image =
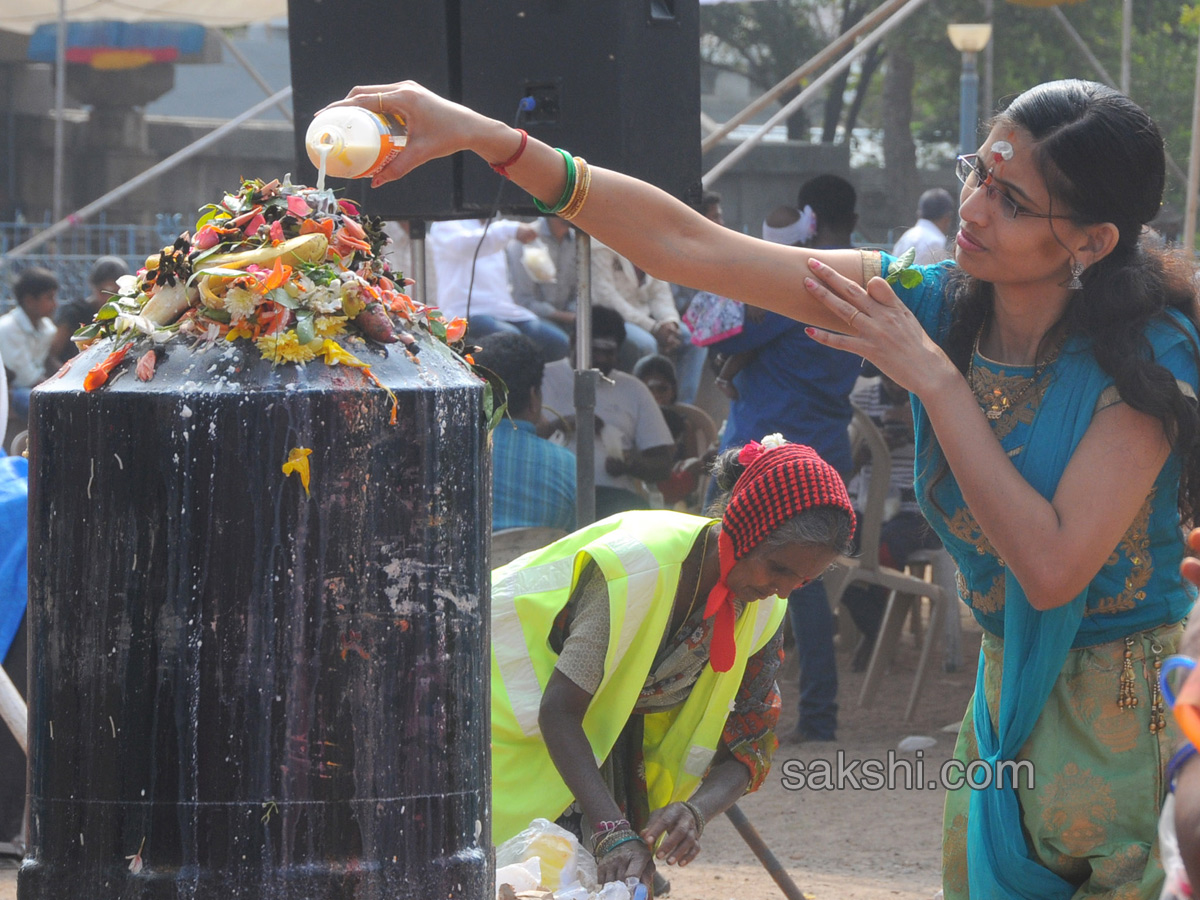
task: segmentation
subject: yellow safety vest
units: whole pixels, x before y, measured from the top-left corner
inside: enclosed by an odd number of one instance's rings
[[[542,696],[558,657],[548,644],[551,627],[571,596],[588,561],[594,561],[607,582],[610,602],[610,630],[603,677],[582,722],[597,765],[606,759],[633,711],[669,624],[682,566],[700,532],[715,520],[673,511],[634,511],[607,518],[492,572],[492,686],[493,840],[498,844],[526,828],[533,818],[557,819],[574,800],[549,756],[538,721]],[[719,674],[706,665],[684,704],[644,717],[644,752],[650,809],[688,798],[698,786],[717,749],[749,657],[775,636],[786,610],[786,600],[776,599],[746,605],[735,626],[737,658],[730,671]]]

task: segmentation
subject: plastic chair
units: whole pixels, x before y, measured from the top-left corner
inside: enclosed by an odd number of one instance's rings
[[[840,557],[835,566],[825,577],[830,603],[836,607],[848,586],[856,582],[888,588],[891,592],[880,629],[859,697],[859,706],[868,706],[881,676],[894,656],[906,614],[919,597],[928,597],[932,604],[930,625],[924,638],[920,659],[903,720],[911,719],[923,683],[933,636],[940,628],[948,598],[940,585],[879,563],[879,550],[885,503],[888,496],[891,476],[891,454],[883,435],[865,412],[855,406],[851,426],[852,443],[862,443],[869,451],[871,471],[859,523],[859,554],[855,557]]]
[[[539,549],[567,535],[564,529],[549,527],[519,527],[499,530],[492,533],[491,552],[491,567],[495,569],[506,564],[528,552]]]
[[[14,436],[9,444],[8,455],[13,456],[19,456],[23,454],[28,446],[29,438],[28,430],[23,430]]]
[[[947,672],[957,671],[963,666],[962,637],[962,623],[956,582],[957,568],[948,551],[941,547],[917,550],[909,556],[905,567],[912,574],[916,574],[915,569],[922,566],[927,567],[928,575],[926,580],[931,580],[942,588],[947,600],[943,624],[943,650],[942,669]]]

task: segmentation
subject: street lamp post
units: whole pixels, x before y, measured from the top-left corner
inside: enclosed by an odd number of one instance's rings
[[[950,24],[947,29],[950,41],[962,55],[962,71],[960,85],[959,152],[963,154],[973,153],[976,148],[976,133],[978,117],[978,89],[977,54],[987,46],[990,40],[992,28],[991,24]]]

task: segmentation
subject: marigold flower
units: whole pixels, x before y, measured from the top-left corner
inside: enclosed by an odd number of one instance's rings
[[[316,342],[306,345],[300,344],[297,336],[294,330],[289,330],[276,335],[272,334],[260,336],[255,342],[256,347],[260,350],[262,357],[277,365],[286,362],[302,365],[312,360],[317,356],[318,349]]]
[[[253,315],[261,298],[253,292],[235,284],[227,290],[224,298],[225,308],[229,313],[233,321],[237,322],[248,318]]]
[[[314,323],[316,335],[320,338],[330,338],[344,333],[346,328],[347,317],[341,316],[322,316],[314,319]]]

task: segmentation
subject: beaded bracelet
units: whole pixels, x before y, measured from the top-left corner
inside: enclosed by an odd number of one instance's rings
[[[554,149],[565,159],[567,170],[567,179],[563,192],[554,207],[548,207],[537,198],[534,198],[534,205],[544,214],[557,215],[569,202],[575,191],[577,172],[573,157],[566,151],[559,148]]]
[[[682,805],[686,807],[696,820],[697,830],[697,838],[702,837],[706,823],[705,817],[700,809],[693,803],[689,801],[682,801]]]
[[[600,834],[621,828],[632,830],[630,822],[627,819],[622,818],[612,821],[601,821],[594,824],[593,831],[596,834]]]
[[[528,139],[528,134],[526,130],[518,128],[517,130],[521,136],[519,146],[514,154],[507,160],[501,163],[489,164],[492,169],[498,174],[506,178],[510,178],[507,168],[516,163],[523,154],[526,148]]]
[[[563,220],[571,221],[581,212],[587,199],[590,188],[591,176],[590,167],[581,157],[575,157],[575,161],[578,172],[576,187],[566,206],[558,213]]]

